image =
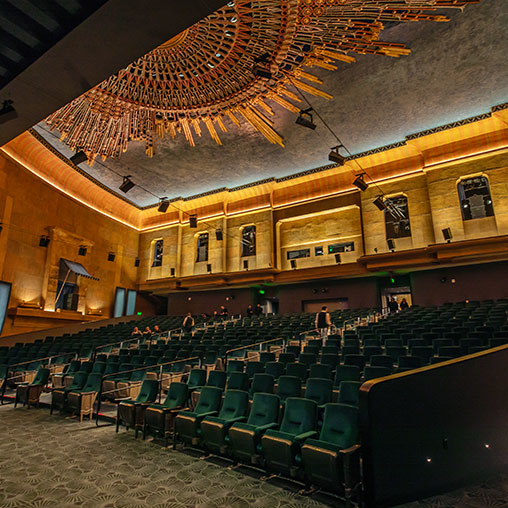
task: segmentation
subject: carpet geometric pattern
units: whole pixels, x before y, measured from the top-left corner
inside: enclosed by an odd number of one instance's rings
[[[122,430],[116,435],[113,426],[96,427],[94,422],[79,423],[74,419],[49,414],[46,409],[16,408],[8,405],[0,408],[0,422],[2,433],[0,444],[0,507],[5,508],[67,508],[79,506],[85,508],[220,508],[317,508],[329,506],[314,498],[302,496],[269,482],[264,482],[247,474],[161,446],[148,440],[134,439],[134,432]],[[404,508],[476,508],[508,506],[508,477],[499,477],[489,482],[443,496],[407,504]]]

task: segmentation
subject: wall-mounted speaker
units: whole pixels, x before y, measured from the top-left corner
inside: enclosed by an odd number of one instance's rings
[[[87,252],[87,248],[84,246],[80,246],[78,250],[78,255],[83,256],[85,256]]]
[[[387,239],[387,243],[388,247],[389,250],[394,251],[395,249],[395,241],[392,239]]]
[[[336,253],[335,256],[335,262],[338,264],[342,263],[341,262],[341,255],[340,253]]]
[[[136,258],[134,264],[135,267],[139,267],[140,263],[140,259],[138,258]]]
[[[243,268],[246,270],[248,270],[249,266],[249,264],[248,260],[243,260]]]
[[[207,272],[210,273],[212,272],[212,266],[211,264],[207,264]]]
[[[290,264],[292,269],[296,269],[297,265],[296,260],[292,259],[291,261],[290,259]]]
[[[190,228],[197,228],[197,215],[193,214],[194,215],[190,215],[189,220],[189,224]]]
[[[175,274],[176,272],[174,267],[173,266],[170,270],[170,273],[172,277],[175,277]]]
[[[452,233],[450,228],[446,228],[442,230],[442,233],[445,241],[450,242],[453,237]]]
[[[111,252],[108,255],[108,261],[114,262],[112,261],[114,261],[116,256],[115,253]]]
[[[45,235],[41,235],[40,238],[39,242],[39,246],[44,247],[48,247],[50,240],[49,236]]]
[[[215,233],[216,233],[216,240],[218,241],[222,241],[223,239],[223,231],[221,229],[217,229]]]

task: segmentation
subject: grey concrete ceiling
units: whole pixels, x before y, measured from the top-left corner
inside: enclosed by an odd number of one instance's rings
[[[466,7],[463,12],[453,10],[445,12],[452,20],[448,23],[419,22],[395,25],[382,31],[381,40],[404,42],[413,52],[408,56],[397,59],[381,56],[361,55],[354,64],[341,64],[338,71],[313,70],[325,83],[320,87],[334,95],[333,101],[309,97],[310,101],[336,132],[353,154],[400,141],[407,135],[487,112],[492,106],[508,101],[508,36],[508,0],[484,0],[479,4]],[[132,175],[132,179],[160,196],[184,197],[222,187],[232,187],[271,177],[281,177],[328,164],[327,154],[335,141],[320,122],[314,132],[295,124],[295,116],[275,105],[275,129],[285,137],[285,149],[271,144],[246,125],[241,130],[227,122],[229,133],[221,136],[224,146],[217,146],[205,132],[192,149],[183,138],[158,140],[156,155],[151,159],[145,156],[143,143],[132,142],[119,161],[107,160],[105,164],[119,173]],[[85,164],[79,166],[106,185],[116,190],[122,181],[120,177],[96,163],[91,168]],[[138,205],[144,206],[156,202],[153,196],[136,187],[126,196]],[[67,156],[73,154],[40,124],[36,130]]]

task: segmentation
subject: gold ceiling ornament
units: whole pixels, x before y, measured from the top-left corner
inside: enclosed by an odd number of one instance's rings
[[[294,87],[303,92],[328,99],[333,97],[318,87],[323,83],[309,71],[313,66],[335,71],[339,64],[355,62],[354,54],[374,54],[398,57],[411,52],[402,44],[379,41],[384,22],[447,21],[445,17],[434,12],[439,8],[462,8],[476,0],[235,0],[131,64],[48,117],[46,121],[51,128],[59,130],[62,140],[72,148],[82,150],[88,155],[90,164],[97,156],[118,158],[132,139],[145,142],[147,156],[152,157],[155,151],[155,140],[168,135],[172,137],[183,134],[192,147],[205,130],[220,145],[220,135],[232,125],[239,127],[246,123],[273,143],[283,146],[283,138],[274,128],[272,102],[296,114],[300,111],[301,101]],[[272,77],[261,77],[253,73],[256,64]]]

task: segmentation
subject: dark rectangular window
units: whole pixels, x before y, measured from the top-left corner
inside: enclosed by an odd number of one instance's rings
[[[324,255],[324,251],[322,246],[316,246],[314,252],[315,256],[322,256]]]
[[[354,242],[344,242],[346,243],[342,243],[332,244],[328,245],[328,253],[331,254],[337,253],[350,252],[354,251]]]
[[[252,225],[253,226],[247,226],[243,228],[242,235],[242,257],[251,256],[256,255],[256,226]]]
[[[154,245],[154,249],[153,260],[152,266],[155,267],[162,266],[163,252],[163,240],[157,240]]]
[[[208,261],[208,253],[209,237],[208,233],[203,233],[198,236],[197,241],[197,253],[196,262]]]
[[[287,251],[287,258],[288,260],[300,258],[310,257],[310,250],[308,247],[307,249],[303,249],[291,251]]]
[[[463,220],[470,220],[474,219],[494,216],[493,204],[489,187],[489,183],[486,177],[480,176],[461,180],[458,185],[458,190]]]

